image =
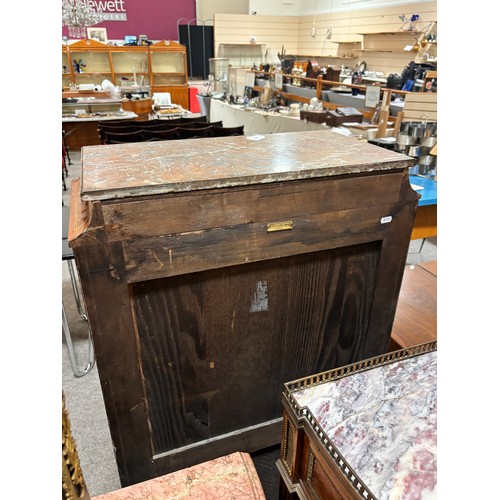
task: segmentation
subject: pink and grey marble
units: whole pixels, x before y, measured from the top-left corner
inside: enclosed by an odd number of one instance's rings
[[[293,392],[293,396],[301,407],[307,406],[329,438],[345,458],[350,466],[378,500],[428,500],[437,498],[437,458],[436,454],[437,434],[437,352],[431,352],[358,373],[336,380]]]
[[[276,182],[301,179],[407,168],[415,163],[413,158],[326,130],[319,131],[281,133],[265,135],[262,140],[253,140],[248,136],[225,137],[136,143],[115,145],[87,146],[82,147],[82,179],[81,196],[84,201],[120,198],[131,196],[177,192]]]
[[[92,500],[160,500],[164,499],[233,500],[248,500],[252,499],[265,500],[264,492],[251,458],[248,453],[237,452],[191,467],[187,468],[105,494],[93,497]]]

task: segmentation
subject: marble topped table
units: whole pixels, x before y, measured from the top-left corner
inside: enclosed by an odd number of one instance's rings
[[[331,461],[327,474],[334,487],[339,475],[342,483],[336,490],[342,496],[341,488],[347,488],[349,498],[416,500],[436,498],[437,480],[437,358],[436,343],[426,343],[411,349],[397,351],[391,355],[380,357],[369,363],[359,363],[344,370],[339,369],[286,384],[284,396],[285,406],[285,435],[279,467],[291,490],[296,483],[299,488],[314,490],[320,498],[341,498],[321,495],[327,488],[313,462],[321,455],[323,460]],[[316,450],[307,459],[307,478],[302,483],[293,478],[292,470],[300,470],[301,466],[293,461],[302,458],[299,450],[291,459],[290,440],[285,438],[302,425],[303,420],[309,438]],[[321,479],[314,479],[315,474]]]

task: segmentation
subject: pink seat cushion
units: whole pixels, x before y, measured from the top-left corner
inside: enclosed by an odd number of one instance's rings
[[[238,452],[193,466],[112,492],[93,497],[92,500],[153,500],[190,498],[199,500],[218,499],[260,499],[265,500],[264,492],[250,455],[246,453]]]

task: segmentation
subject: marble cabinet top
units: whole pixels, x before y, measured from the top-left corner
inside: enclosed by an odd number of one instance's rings
[[[416,163],[412,158],[330,131],[319,131],[281,133],[265,135],[261,140],[252,140],[251,136],[240,136],[136,143],[115,145],[87,146],[82,147],[82,171],[81,196],[83,201],[100,200],[146,195],[219,188],[339,175],[407,168]]]
[[[300,407],[307,407],[330,440],[363,482],[378,500],[428,500],[437,498],[437,458],[436,454],[437,432],[437,353],[434,351],[381,366],[293,392],[293,397]]]

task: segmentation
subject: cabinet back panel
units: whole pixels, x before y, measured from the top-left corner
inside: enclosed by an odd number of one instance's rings
[[[148,281],[130,285],[144,380],[153,449],[158,454],[281,417],[280,395],[285,382],[352,362],[376,354],[366,337],[380,250],[380,241],[366,244],[248,264],[176,277]]]

